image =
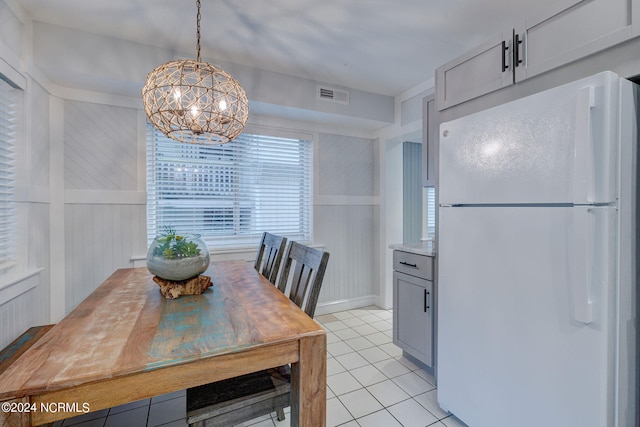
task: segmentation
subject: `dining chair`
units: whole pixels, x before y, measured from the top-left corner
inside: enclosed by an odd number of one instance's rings
[[[324,276],[329,257],[329,253],[324,251],[306,246],[292,240],[289,246],[287,253],[285,257],[285,261],[278,285],[279,290],[284,293],[309,316],[313,318],[321,286]]]
[[[289,364],[233,378],[187,389],[187,423],[192,427],[219,426],[219,427],[236,425],[276,411],[279,421],[285,420],[283,408],[291,405],[291,370]],[[328,252],[306,246],[292,240],[284,257],[285,263],[277,287],[308,315],[313,318],[329,257]]]
[[[285,237],[279,236],[266,232],[264,232],[259,245],[254,264],[254,268],[267,278],[271,283],[275,284],[286,244],[287,240]]]

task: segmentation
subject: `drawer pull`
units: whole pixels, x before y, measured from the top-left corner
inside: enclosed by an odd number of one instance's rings
[[[404,261],[400,261],[399,264],[410,267],[415,268],[417,268],[417,264],[412,264]]]

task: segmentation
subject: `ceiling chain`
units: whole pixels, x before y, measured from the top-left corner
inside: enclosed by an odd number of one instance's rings
[[[197,47],[197,62],[201,62],[201,58],[200,53],[201,49],[200,38],[200,31],[201,11],[200,13],[201,5],[201,1],[197,0]]]

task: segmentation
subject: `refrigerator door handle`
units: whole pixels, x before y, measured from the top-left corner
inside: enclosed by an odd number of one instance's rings
[[[573,197],[575,203],[589,203],[594,201],[594,170],[593,153],[594,149],[591,128],[591,116],[592,110],[595,105],[594,92],[594,87],[588,86],[580,89],[577,94],[574,148],[574,168]]]
[[[571,265],[571,278],[570,283],[571,299],[573,302],[574,319],[587,325],[593,321],[593,310],[590,292],[591,284],[593,280],[590,267],[592,264],[592,257],[594,252],[595,226],[595,214],[592,208],[584,207],[574,207],[573,223],[574,227],[573,234],[573,261]]]

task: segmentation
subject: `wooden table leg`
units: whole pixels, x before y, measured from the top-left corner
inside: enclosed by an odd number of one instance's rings
[[[326,427],[326,334],[305,337],[300,340],[299,362],[292,364],[292,390],[291,427]]]

